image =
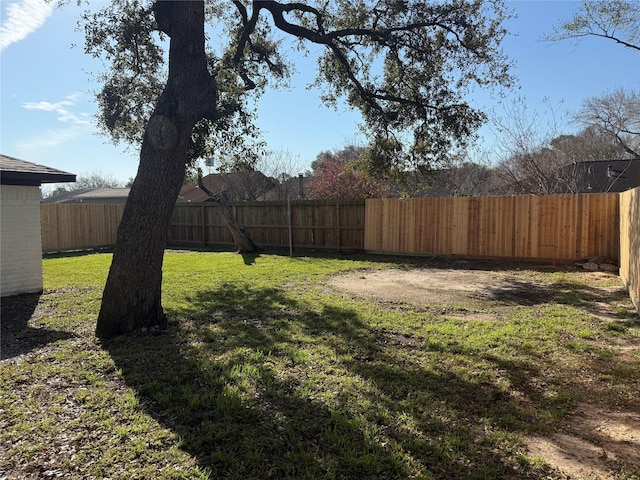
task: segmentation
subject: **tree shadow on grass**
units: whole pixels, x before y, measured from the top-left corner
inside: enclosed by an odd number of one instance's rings
[[[555,263],[533,259],[523,259],[515,260],[507,258],[460,257],[455,255],[438,254],[417,256],[398,254],[370,254],[362,252],[356,253],[340,253],[329,251],[309,249],[296,249],[293,258],[333,258],[345,261],[364,261],[372,263],[392,264],[395,268],[408,270],[415,269],[477,270],[482,271],[504,271],[508,272],[522,270],[527,270],[545,273],[562,272],[575,272],[576,268],[568,263]],[[286,257],[290,257],[288,249],[268,249],[268,254]]]
[[[589,312],[609,319],[630,320],[632,324],[638,317],[629,298],[628,292],[622,287],[616,288],[601,288],[586,286],[579,283],[567,281],[556,282],[550,287],[554,292],[553,300],[560,304],[571,305],[585,310]],[[617,303],[621,306],[616,309],[611,308],[613,303]]]
[[[186,307],[167,312],[172,321],[166,335],[123,337],[104,343],[129,385],[138,391],[143,406],[181,439],[181,445],[212,478],[378,479],[429,478],[537,478],[533,468],[519,456],[517,442],[504,440],[511,434],[528,431],[538,419],[536,410],[547,408],[543,395],[528,379],[540,375],[533,363],[508,364],[488,357],[481,360],[516,371],[525,399],[512,398],[488,376],[449,368],[438,360],[446,351],[431,351],[423,341],[405,341],[400,349],[393,347],[396,334],[367,324],[356,311],[327,304],[312,309],[274,288],[261,289],[226,284],[217,289],[194,292]],[[477,354],[461,349],[454,353],[474,364]]]
[[[57,341],[74,337],[74,333],[30,326],[29,323],[38,305],[41,296],[41,293],[25,294],[2,298],[0,305],[0,361],[25,354]]]
[[[484,291],[482,297],[499,302],[502,304],[531,306],[548,302],[555,296],[551,286],[545,285],[541,285],[530,282],[513,279],[505,279],[499,286],[489,287]]]
[[[499,285],[487,287],[479,297],[499,302],[508,305],[520,305],[531,306],[548,303],[554,303],[573,306],[605,318],[634,320],[636,314],[624,288],[604,288],[592,287],[579,282],[574,282],[567,280],[557,281],[550,284],[540,284],[533,281],[527,281],[511,278],[505,278]],[[626,308],[621,307],[615,310],[610,307],[613,302],[623,305],[627,304]]]

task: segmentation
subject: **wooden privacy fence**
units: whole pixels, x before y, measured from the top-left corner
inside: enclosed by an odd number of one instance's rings
[[[366,201],[365,238],[365,250],[373,253],[377,252],[411,254],[452,254],[471,257],[491,257],[539,259],[573,260],[592,255],[598,255],[619,259],[619,194],[578,195],[431,198],[399,199],[371,199]]]
[[[310,248],[343,251],[362,251],[364,247],[364,214],[365,202],[361,201],[293,201],[289,206],[287,202],[268,202],[234,203],[230,205],[239,223],[246,226],[253,240],[260,246]],[[107,247],[115,244],[117,231],[125,205],[61,204],[41,204],[42,248],[44,252],[63,251]],[[233,245],[233,240],[218,205],[208,204],[177,205],[174,210],[169,231],[169,245],[194,246]]]
[[[107,247],[115,244],[117,231],[124,209],[124,204],[41,204],[41,226],[42,248],[43,252],[49,252],[75,250]]]
[[[307,201],[273,202],[234,203],[230,205],[239,223],[246,226],[254,241],[261,246],[288,247],[291,241],[294,247],[350,251],[365,250],[372,253],[432,254],[451,254],[463,256],[571,260],[593,255],[600,255],[620,259],[620,241],[625,251],[634,248],[638,241],[621,235],[621,225],[625,222],[630,225],[625,231],[637,229],[637,204],[639,195],[637,189],[621,195],[607,194],[534,196],[391,199],[370,199],[366,201]],[[42,249],[47,252],[110,246],[115,243],[117,229],[124,205],[42,204]],[[176,205],[172,218],[168,244],[194,246],[234,245],[219,207],[212,204]],[[620,197],[624,199],[624,213],[620,214]]]
[[[246,202],[229,204],[238,222],[247,228],[253,240],[260,246],[326,249],[338,251],[360,251],[364,249],[364,201],[292,201],[290,204],[286,202]],[[219,207],[213,204],[177,205],[174,210],[169,231],[169,243],[173,245],[208,246],[213,245],[233,245],[233,240]]]

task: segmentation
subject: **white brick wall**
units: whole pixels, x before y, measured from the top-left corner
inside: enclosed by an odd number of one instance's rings
[[[43,287],[42,278],[42,262],[40,208],[40,188],[31,186],[0,185],[0,296],[4,296],[42,291]]]

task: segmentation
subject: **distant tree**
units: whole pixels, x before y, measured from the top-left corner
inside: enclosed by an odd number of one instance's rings
[[[113,175],[105,173],[100,170],[95,170],[95,171],[77,176],[76,182],[68,184],[56,184],[57,186],[52,190],[45,193],[44,197],[52,197],[57,195],[82,189],[93,188],[116,188],[121,187],[121,184]]]
[[[299,48],[322,48],[317,85],[324,88],[323,99],[331,105],[342,99],[362,113],[366,128],[381,154],[369,157],[377,161],[389,152],[395,155],[384,164],[399,169],[411,151],[411,159],[425,164],[445,157],[452,148],[464,146],[487,117],[463,100],[472,87],[510,87],[509,62],[499,46],[507,32],[502,23],[509,15],[502,0],[395,1],[339,0],[334,2],[218,1],[184,1],[114,0],[96,13],[85,15],[86,52],[105,60],[110,69],[104,74],[99,98],[101,125],[112,138],[130,140],[141,144],[140,163],[119,228],[112,264],[104,291],[96,331],[99,337],[109,337],[136,329],[167,323],[161,304],[162,264],[171,212],[184,178],[185,168],[193,159],[229,149],[242,150],[243,140],[252,134],[252,94],[258,95],[271,85],[285,83],[291,69],[281,54],[288,37]],[[215,26],[210,48],[206,48],[205,22]],[[168,54],[163,50],[169,39]]]
[[[298,198],[302,192],[303,196],[305,191],[301,191],[298,176],[301,172],[301,161],[298,155],[296,155],[286,150],[281,150],[267,153],[258,161],[256,169],[275,181],[270,192],[271,195],[269,200],[287,200],[287,198]]]
[[[499,187],[499,181],[495,169],[488,165],[474,162],[466,160],[452,166],[436,173],[434,180],[434,188],[439,190],[442,196],[479,196],[497,194]]]
[[[504,184],[500,193],[507,194],[537,194],[546,195],[556,193],[558,189],[558,179],[555,173],[561,165],[555,152],[548,149],[539,149],[535,151],[514,153],[500,162],[497,167],[497,171]]]
[[[552,33],[546,36],[546,40],[555,41],[572,39],[578,42],[587,37],[593,37],[602,38],[613,41],[625,47],[633,50],[640,51],[640,3],[636,0],[582,0],[580,6],[571,19],[556,26]]]
[[[47,198],[54,197],[58,195],[64,194],[70,191],[67,186],[67,184],[50,184],[42,187],[42,194],[43,198]]]
[[[198,180],[198,171],[194,169],[188,169],[185,174],[184,180],[183,181],[183,185],[193,185],[197,184]],[[133,183],[132,180],[131,183]]]
[[[628,90],[618,88],[600,96],[587,99],[574,117],[577,122],[588,127],[594,127],[617,142],[626,154],[634,158],[640,158],[640,91]]]
[[[502,185],[497,191],[504,194],[550,194],[562,192],[580,192],[586,172],[579,164],[584,161],[609,160],[625,156],[625,150],[615,137],[592,123],[583,122],[588,126],[576,134],[569,135],[562,132],[564,119],[555,113],[556,109],[545,100],[547,108],[544,112],[530,112],[525,99],[519,99],[507,108],[505,117],[494,118],[494,127],[499,139],[499,152],[501,158],[495,171],[502,181]]]
[[[627,153],[621,144],[611,135],[594,125],[590,125],[579,132],[571,135],[566,134],[562,134],[550,141],[550,148],[563,153],[562,162],[566,164],[591,161],[601,161],[624,158]]]
[[[389,191],[388,187],[369,177],[362,170],[355,170],[348,164],[343,163],[337,160],[328,160],[323,163],[321,168],[315,171],[307,186],[308,197],[312,199],[359,199],[385,196]]]
[[[387,196],[390,192],[389,183],[382,180],[377,179],[369,175],[362,167],[362,155],[367,149],[351,145],[335,152],[322,151],[312,163],[313,173],[311,178],[307,185],[308,197],[314,199],[360,199]]]
[[[346,164],[361,161],[363,156],[367,150],[368,147],[351,143],[338,149],[322,151],[316,157],[316,159],[311,162],[311,166],[312,170],[316,171],[321,169],[324,162],[330,160],[335,160]]]
[[[493,125],[497,138],[497,153],[500,157],[497,166],[497,173],[503,182],[502,194],[550,194],[556,190],[557,179],[554,173],[564,162],[561,154],[548,148],[552,139],[560,135],[561,120],[556,113],[557,108],[549,103],[548,99],[544,100],[546,111],[530,111],[526,98],[518,98],[506,107],[504,116],[493,117]]]
[[[100,170],[96,170],[91,173],[78,176],[73,188],[75,189],[88,188],[116,188],[121,187],[121,183],[110,174],[105,173]]]

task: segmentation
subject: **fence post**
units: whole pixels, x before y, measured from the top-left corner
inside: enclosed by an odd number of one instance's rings
[[[337,250],[339,254],[341,251],[341,224],[340,207],[340,203],[336,201],[336,223],[337,245]]]
[[[201,216],[202,238],[202,246],[206,248],[206,216],[205,203],[204,201],[201,205]]]
[[[287,212],[288,224],[289,246],[289,253],[290,257],[293,257],[293,249],[292,226],[292,213],[291,200],[289,196],[287,198]]]

